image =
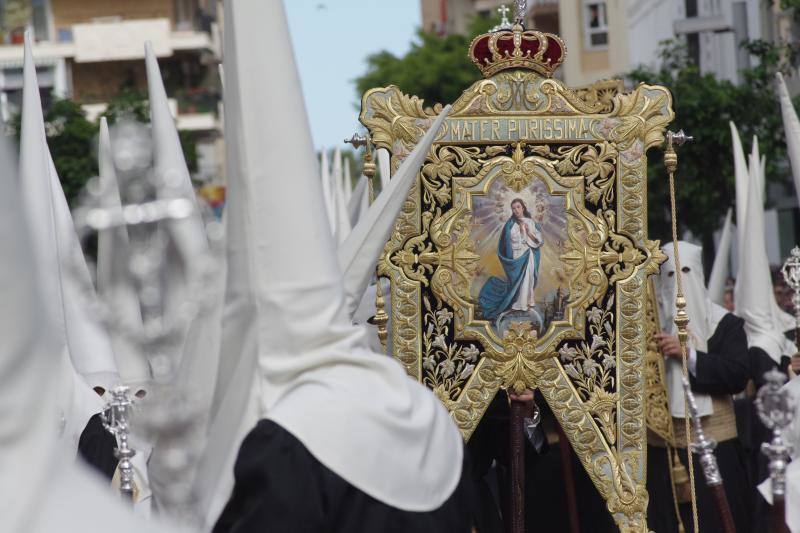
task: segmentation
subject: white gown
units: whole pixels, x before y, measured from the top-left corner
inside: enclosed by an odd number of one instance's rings
[[[530,234],[534,236],[536,240],[522,233],[518,224],[514,224],[510,231],[510,236],[513,255],[513,259],[517,259],[528,250],[532,251],[529,255],[525,273],[517,298],[512,304],[511,309],[521,311],[527,311],[534,308],[535,304],[534,295],[537,281],[536,276],[534,251],[542,246],[543,242],[541,231],[537,229],[535,224],[531,218],[524,218],[523,222],[527,227]]]

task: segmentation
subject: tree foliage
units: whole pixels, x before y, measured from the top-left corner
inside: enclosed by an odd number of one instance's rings
[[[704,243],[707,268],[713,255],[713,233],[719,227],[727,209],[735,205],[733,156],[729,120],[737,125],[745,150],[749,150],[754,135],[758,137],[760,153],[766,156],[768,181],[785,182],[788,175],[784,134],[779,105],[774,87],[774,73],[779,69],[787,69],[788,65],[781,61],[786,57],[776,45],[761,41],[746,43],[747,50],[758,57],[758,66],[742,72],[743,82],[737,85],[702,72],[689,58],[685,46],[675,41],[662,42],[660,69],[639,68],[628,74],[630,81],[664,85],[671,90],[676,118],[670,129],[684,129],[695,141],[678,149],[679,161],[676,185],[679,231],[689,230]],[[648,173],[649,219],[650,237],[671,241],[670,218],[668,210],[668,179],[660,153],[651,153]]]
[[[417,96],[423,99],[427,105],[452,103],[461,95],[463,90],[482,77],[481,73],[469,59],[467,51],[473,37],[486,31],[498,21],[493,19],[476,17],[470,25],[468,35],[454,34],[443,36],[419,30],[417,34],[417,42],[412,43],[411,48],[405,55],[399,57],[387,51],[382,51],[367,57],[367,72],[354,80],[359,97],[370,88],[397,85],[404,93]]]
[[[95,123],[89,121],[80,105],[69,99],[54,99],[44,116],[48,145],[68,203],[72,205],[89,179],[97,174],[97,136],[99,129],[99,121]],[[116,98],[112,100],[103,114],[111,125],[124,116],[129,117],[144,123],[149,123],[149,105],[145,93],[124,89]],[[179,131],[179,136],[188,168],[193,173],[197,168],[196,133],[189,131]],[[11,118],[10,126],[19,140],[21,122],[21,115]]]

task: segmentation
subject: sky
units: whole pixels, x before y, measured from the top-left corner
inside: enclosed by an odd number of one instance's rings
[[[366,71],[366,56],[383,49],[400,56],[407,51],[420,23],[420,0],[284,0],[315,147],[346,147],[342,141],[360,129],[358,121],[359,103],[353,80]]]

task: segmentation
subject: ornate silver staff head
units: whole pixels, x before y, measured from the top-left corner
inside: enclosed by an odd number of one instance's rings
[[[792,301],[795,312],[795,318],[800,326],[800,247],[795,246],[786,260],[781,269],[782,274],[786,283],[793,291]]]
[[[129,388],[125,386],[117,386],[111,390],[111,397],[101,414],[101,418],[104,428],[116,437],[117,443],[115,455],[119,460],[118,468],[120,475],[120,482],[119,489],[122,496],[128,500],[133,500],[135,490],[134,471],[131,461],[137,452],[129,446],[130,426],[130,419],[133,403],[129,395]]]
[[[773,495],[777,498],[783,498],[785,494],[785,473],[792,447],[783,437],[783,432],[788,425],[792,423],[794,415],[794,403],[790,394],[783,386],[787,377],[780,371],[773,369],[765,374],[766,384],[759,389],[755,402],[758,414],[763,423],[773,431],[773,438],[770,442],[762,444],[762,451],[769,459],[769,468]]]

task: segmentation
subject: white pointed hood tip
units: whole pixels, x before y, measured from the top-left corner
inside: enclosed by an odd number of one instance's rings
[[[351,230],[351,226],[347,209],[347,202],[344,190],[344,181],[342,157],[339,147],[336,147],[334,154],[333,172],[332,179],[333,190],[335,197],[335,229],[334,234],[337,245],[345,241]]]
[[[740,137],[736,125],[731,121],[729,123],[731,131],[734,161],[736,210],[737,243],[743,242],[743,237],[745,214],[747,203],[747,195],[749,176],[748,167]]]
[[[339,264],[343,274],[343,280],[348,309],[350,316],[355,312],[374,272],[378,261],[395,225],[397,217],[406,201],[410,190],[437,134],[450,109],[449,104],[442,111],[413,150],[405,159],[385,188],[368,210],[365,217],[360,220],[347,239],[340,246],[338,252]]]
[[[381,184],[381,190],[383,190],[387,187],[391,177],[391,159],[389,151],[386,149],[381,148],[381,149],[376,150],[378,162],[380,180]]]
[[[732,209],[729,208],[726,215],[708,283],[708,291],[711,301],[719,305],[723,305],[726,282],[730,273],[730,257],[732,238]]]
[[[196,197],[184,156],[174,118],[171,113],[167,96],[156,57],[149,40],[145,45],[145,58],[153,144],[155,172],[162,181],[162,185],[158,190],[159,195],[174,198],[178,197],[190,200],[195,206],[195,214],[190,218],[171,225],[173,227],[181,227],[180,231],[184,233],[179,244],[187,247],[184,253],[195,254],[208,248],[202,228]]]
[[[779,71],[776,75],[776,80],[784,127],[788,154],[790,161],[795,187],[795,192],[800,203],[800,122],[782,75]]]
[[[96,295],[68,206],[47,145],[41,103],[32,50],[31,36],[26,32],[23,74],[23,98],[20,149],[20,189],[23,207],[27,216],[34,258],[39,266],[39,276],[43,294],[48,296],[47,309],[62,335],[63,349],[69,356],[72,366],[92,387],[99,386],[109,390],[119,379],[107,333],[87,309]]]
[[[368,195],[369,188],[368,179],[366,176],[362,175],[359,179],[348,203],[348,214],[351,222],[351,226],[355,228],[361,213],[361,208],[365,195]]]
[[[784,335],[780,312],[775,301],[764,237],[764,215],[760,181],[756,173],[752,172],[748,181],[747,200],[744,222],[736,225],[742,226],[743,240],[748,246],[739,246],[739,268],[735,289],[735,300],[736,314],[745,320],[745,325],[749,346],[762,348],[777,364],[788,349],[787,340]],[[757,167],[761,164],[756,160],[753,166]]]
[[[239,0],[225,3],[225,35],[231,37],[233,46],[226,47],[226,91],[237,90],[231,99],[242,107],[240,150],[252,189],[249,199],[254,228],[252,264],[258,309],[258,386],[261,411],[300,440],[317,460],[361,491],[392,507],[411,511],[429,511],[440,507],[453,493],[462,475],[463,441],[449,414],[431,392],[409,378],[397,362],[368,350],[364,330],[351,324],[346,310],[341,275],[325,214],[318,167],[315,158],[283,5],[280,0]],[[280,65],[263,63],[262,50],[270,50]]]

